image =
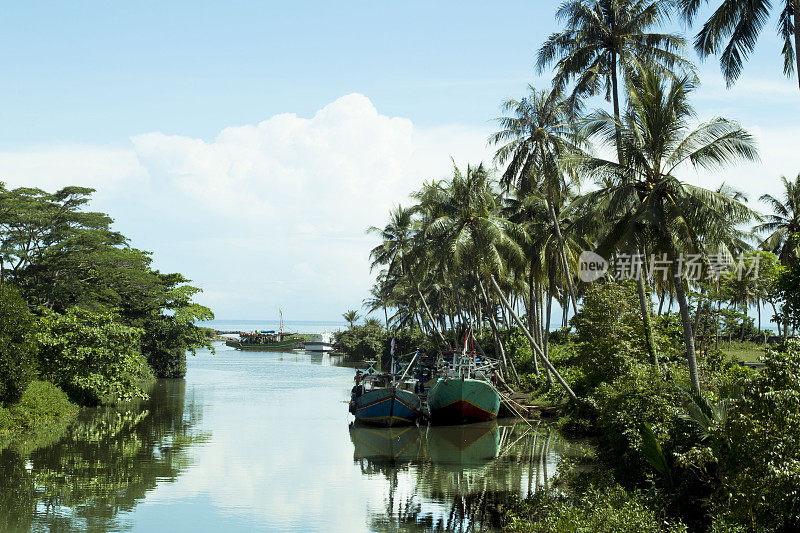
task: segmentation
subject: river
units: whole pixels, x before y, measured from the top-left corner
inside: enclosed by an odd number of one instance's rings
[[[380,429],[352,428],[347,406],[354,369],[337,365],[335,357],[304,354],[241,353],[215,342],[216,355],[203,351],[189,358],[186,380],[159,380],[142,404],[100,409],[86,409],[70,424],[52,427],[7,446],[0,454],[0,531],[248,532],[253,531],[461,531],[491,529],[496,520],[497,504],[543,487],[554,473],[560,458],[578,449],[545,425],[531,426],[510,420],[469,426]]]

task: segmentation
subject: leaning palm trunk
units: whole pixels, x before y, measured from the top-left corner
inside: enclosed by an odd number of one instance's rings
[[[794,0],[793,10],[794,16],[794,33],[795,47],[796,73],[798,80],[798,86],[800,86],[800,0]]]
[[[416,291],[422,302],[427,316],[429,320],[434,331],[446,347],[448,343],[439,328],[436,321],[433,317],[428,305],[418,285],[415,284]]]
[[[683,327],[687,363],[690,375],[691,384],[694,391],[697,395],[701,395],[698,373],[692,324],[685,292],[683,281],[680,270],[680,263],[673,252],[672,262],[673,272],[673,280],[675,288],[676,297],[678,301]]]
[[[553,221],[554,227],[563,264],[571,301],[573,305],[573,309],[576,315],[577,313],[577,301],[574,288],[572,282],[571,270],[566,255],[565,246],[557,216],[552,202],[548,200],[548,205],[551,217]]]
[[[572,401],[578,403],[578,398],[563,378],[558,372],[540,348],[535,342],[530,332],[518,316],[513,310],[508,302],[494,277],[490,276],[493,287],[502,303],[509,311],[540,357],[548,370],[553,373],[559,383],[565,390]]]
[[[507,359],[506,355],[493,313],[488,313],[491,328],[492,328],[496,343],[500,352],[502,362],[506,369],[511,368],[511,372],[514,376],[515,384],[519,385],[519,377],[515,368],[514,362],[510,360],[510,355]],[[479,277],[476,275],[481,292],[488,308],[491,308],[491,304],[489,301],[488,295]]]

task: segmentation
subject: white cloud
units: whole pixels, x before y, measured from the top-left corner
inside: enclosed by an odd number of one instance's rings
[[[449,176],[452,156],[459,165],[491,160],[492,151],[485,142],[492,128],[457,125],[419,128],[408,119],[381,115],[366,96],[351,93],[334,101],[309,118],[284,113],[255,124],[225,128],[211,141],[155,132],[135,136],[129,149],[88,146],[64,146],[0,153],[0,178],[11,186],[37,186],[51,190],[71,183],[99,188],[94,207],[110,213],[135,246],[153,251],[158,269],[183,272],[208,292],[200,300],[213,306],[220,318],[275,318],[279,306],[293,319],[332,319],[345,309],[358,307],[370,285],[368,253],[375,240],[364,232],[369,225],[382,225],[392,205],[410,202],[409,193],[419,188],[423,180]],[[755,119],[746,120],[761,145],[762,163],[741,166],[719,174],[686,175],[692,181],[712,188],[723,180],[749,193],[753,200],[765,192],[780,194],[778,175],[794,176],[800,168],[795,146],[800,130],[794,121],[781,128]]]
[[[276,115],[257,124],[224,128],[212,141],[154,132],[132,137],[132,149],[108,149],[100,147],[64,147],[0,154],[0,173],[12,187],[33,184],[49,189],[68,184],[89,184],[102,192],[94,206],[110,213],[136,246],[154,251],[158,268],[184,272],[209,292],[201,300],[213,305],[221,318],[269,318],[280,305],[296,319],[337,317],[344,309],[358,307],[370,284],[368,253],[374,238],[364,234],[367,226],[383,224],[392,205],[409,202],[409,193],[418,188],[425,179],[446,177],[451,171],[451,155],[459,165],[491,158],[486,142],[490,129],[454,125],[420,130],[408,119],[381,115],[366,96],[352,93],[333,101],[308,119],[291,114]]]

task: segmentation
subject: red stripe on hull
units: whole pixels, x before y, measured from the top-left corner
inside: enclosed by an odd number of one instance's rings
[[[485,410],[465,400],[459,400],[457,401],[432,411],[431,416],[434,422],[440,423],[455,424],[493,420],[497,417],[497,413],[493,413]]]

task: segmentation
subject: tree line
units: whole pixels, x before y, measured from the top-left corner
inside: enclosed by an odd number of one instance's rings
[[[191,300],[200,290],[179,273],[165,273],[153,268],[151,254],[131,246],[129,239],[112,228],[112,219],[106,214],[87,209],[94,189],[70,186],[52,193],[29,187],[10,189],[0,182],[0,369],[0,405],[10,406],[19,400],[32,379],[48,381],[67,392],[73,401],[84,404],[123,400],[143,394],[139,384],[153,377],[177,378],[185,374],[185,351],[208,345],[204,332],[194,322],[213,318],[213,312]]]

